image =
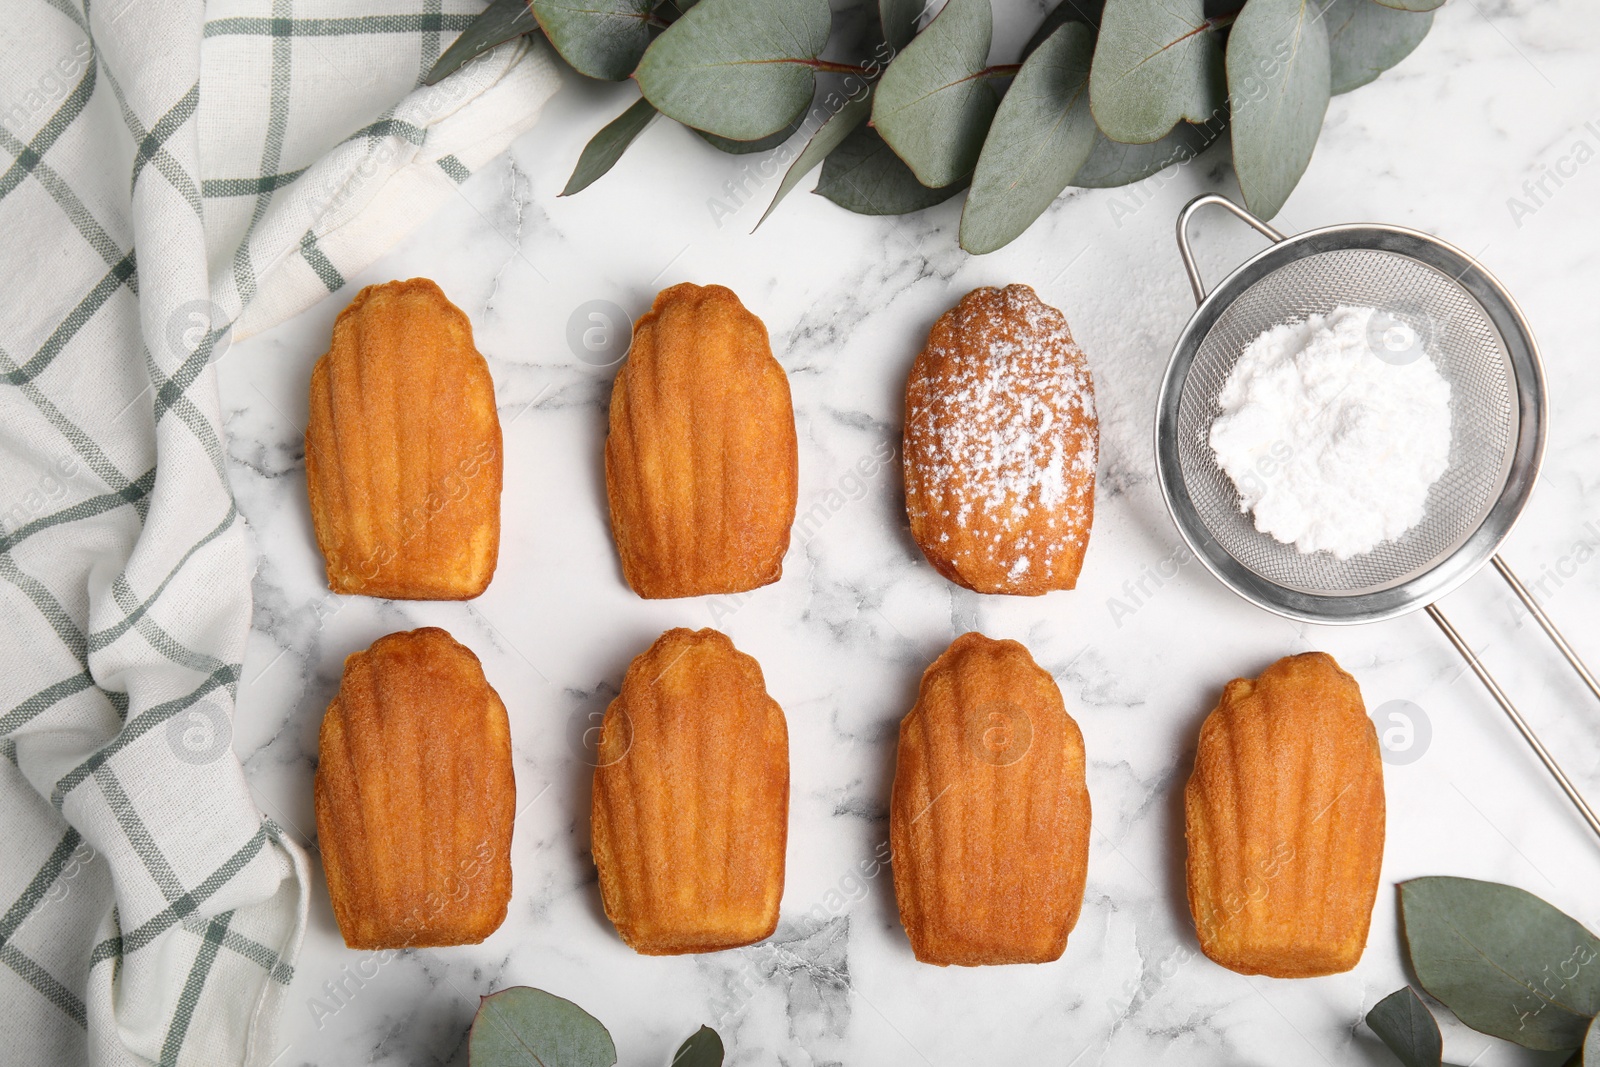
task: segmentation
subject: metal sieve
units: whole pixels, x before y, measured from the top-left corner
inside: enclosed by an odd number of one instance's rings
[[[1158,396],[1155,438],[1158,479],[1169,511],[1185,543],[1213,574],[1244,599],[1287,618],[1316,623],[1349,624],[1383,620],[1424,608],[1462,655],[1598,836],[1600,820],[1478,658],[1434,603],[1491,562],[1597,698],[1598,682],[1497,552],[1519,516],[1538,476],[1545,436],[1546,394],[1536,342],[1519,308],[1500,283],[1467,253],[1422,231],[1374,224],[1336,225],[1286,236],[1225,197],[1209,193],[1192,200],[1179,215],[1176,239],[1199,307],[1177,341]],[[1222,387],[1246,345],[1269,328],[1331,312],[1340,305],[1380,308],[1367,333],[1375,356],[1397,365],[1427,353],[1451,388],[1451,438],[1447,470],[1429,491],[1422,521],[1399,538],[1342,561],[1327,552],[1305,553],[1255,529],[1253,518],[1240,510],[1238,489],[1217,464],[1208,439]],[[1224,208],[1274,242],[1206,293],[1189,241],[1188,227],[1197,210],[1212,205]]]

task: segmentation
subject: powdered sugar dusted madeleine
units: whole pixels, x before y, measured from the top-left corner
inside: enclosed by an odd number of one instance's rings
[[[1362,956],[1379,881],[1385,834],[1385,803],[1379,743],[1356,681],[1323,652],[1313,652],[1280,659],[1257,678],[1232,680],[1201,729],[1194,769],[1186,789],[1187,880],[1189,901],[1202,950],[1213,960],[1237,972],[1287,978],[1334,974],[1352,969]]]
[[[388,635],[346,659],[341,684],[322,721],[314,793],[318,839],[335,916],[348,947],[366,949],[454,945],[479,942],[499,927],[505,916],[511,892],[510,846],[516,799],[506,707],[485,678],[477,657],[442,629],[426,628]]]
[[[924,672],[916,704],[901,724],[890,811],[890,834],[895,891],[901,919],[917,959],[927,963],[968,965],[1048,962],[1059,958],[1078,919],[1085,887],[1090,821],[1083,739],[1052,678],[1018,642],[963,634]]]
[[[784,878],[789,778],[787,727],[781,707],[767,694],[759,665],[716,630],[671,629],[629,665],[620,693],[607,709],[598,746],[592,805],[592,837],[603,905],[623,940],[640,953],[654,955],[712,951],[749,944],[771,935],[777,922]]]
[[[1034,595],[1075,586],[1088,542],[1093,514],[1098,428],[1090,369],[1059,311],[1040,302],[1030,287],[974,289],[936,322],[907,382],[903,465],[910,530],[927,559],[946,578],[976,592]]]
[[[305,453],[311,516],[333,592],[408,599],[469,599],[485,591],[497,564],[503,443],[488,366],[474,347],[470,322],[431,280],[420,278],[365,287],[337,318],[329,351],[313,368]]]
[[[604,463],[612,525],[626,582],[643,598],[667,598],[746,591],[777,581],[789,542],[798,493],[797,444],[789,384],[781,366],[772,356],[765,327],[727,288],[683,283],[662,291],[636,325],[630,355],[614,381]]]

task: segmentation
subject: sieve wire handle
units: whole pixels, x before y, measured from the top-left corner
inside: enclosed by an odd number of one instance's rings
[[[1528,610],[1592,693],[1600,699],[1600,682],[1588,668],[1529,591],[1511,570],[1502,557],[1497,554],[1490,559],[1497,571]]]
[[[1521,714],[1478,657],[1436,605],[1429,604],[1425,610],[1464,659],[1519,732],[1596,835],[1600,837],[1600,819],[1564,772]],[[1517,594],[1539,619],[1564,653],[1569,653],[1570,649],[1534,602],[1497,555],[1493,561]],[[1567,658],[1594,688],[1593,678],[1573,652]]]
[[[1180,213],[1176,226],[1180,254],[1198,305],[1205,300],[1206,288],[1198,268],[1189,240],[1188,229],[1191,218],[1201,208],[1212,205],[1224,208],[1275,243],[1287,239],[1285,235],[1227,197],[1212,193],[1199,196],[1190,201]]]

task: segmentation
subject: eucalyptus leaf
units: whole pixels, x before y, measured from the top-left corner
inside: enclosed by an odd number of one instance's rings
[[[1375,0],[1332,0],[1325,7],[1323,18],[1327,27],[1331,60],[1330,73],[1331,90],[1336,96],[1369,83],[1410,54],[1431,29],[1433,12],[1412,12],[1385,6]]]
[[[1072,180],[1071,185],[1084,188],[1108,188],[1124,186],[1142,181],[1176,164],[1188,163],[1218,139],[1226,127],[1220,119],[1204,125],[1180,123],[1165,137],[1149,144],[1131,145],[1111,140],[1099,133],[1089,157]]]
[[[470,62],[479,55],[501,44],[539,29],[539,25],[523,0],[493,0],[482,13],[465,29],[439,58],[423,80],[423,85],[433,85]]]
[[[1094,28],[1098,28],[1105,0],[1061,0],[1058,4],[1047,13],[1043,20],[1024,46],[1022,54],[1023,61],[1061,26],[1071,22],[1078,22]]]
[[[1442,1037],[1434,1016],[1411,987],[1406,986],[1383,998],[1366,1015],[1367,1024],[1383,1041],[1405,1067],[1442,1067]]]
[[[533,987],[510,987],[482,999],[468,1037],[470,1067],[526,1067],[534,1061],[548,1067],[611,1067],[618,1061],[615,1046],[609,1032],[597,1019],[571,1002]]]
[[[1313,0],[1249,0],[1231,28],[1226,54],[1235,171],[1248,208],[1261,218],[1270,219],[1278,213],[1310,162],[1330,98],[1330,58],[1327,31]]]
[[[890,148],[870,125],[859,126],[827,157],[814,192],[855,213],[869,215],[899,215],[927,208],[949,199],[966,187],[967,182],[962,180],[940,188],[929,188],[920,184],[910,169]]]
[[[640,99],[595,134],[582,151],[577,164],[566,186],[559,195],[566,196],[579,192],[607,173],[636,138],[659,114],[647,100]]]
[[[708,1026],[702,1025],[697,1032],[684,1041],[673,1058],[671,1067],[720,1067],[724,1059],[724,1047],[719,1034]]]
[[[918,17],[928,6],[926,0],[878,0],[878,10],[885,41],[897,52],[905,48],[916,34]]]
[[[1581,1050],[1581,1067],[1600,1067],[1600,1015],[1591,1023],[1586,1035],[1584,1044]]]
[[[1435,10],[1443,4],[1444,0],[1378,0],[1385,6],[1400,10],[1418,12]]]
[[[936,188],[952,184],[972,173],[1000,98],[983,72],[992,38],[991,0],[950,0],[930,24],[889,65],[877,87],[871,119],[882,138],[909,167],[921,184]]]
[[[590,77],[613,81],[625,79],[633,73],[650,41],[650,18],[654,0],[528,0],[541,27],[555,49],[574,69]]]
[[[1143,145],[1161,139],[1180,121],[1203,123],[1222,113],[1225,93],[1222,51],[1215,28],[1205,17],[1204,0],[1106,0],[1100,23],[1090,82],[1091,105],[1098,127],[1112,140]]]
[[[697,129],[692,131],[721,152],[738,155],[768,151],[781,145],[794,135],[804,123],[803,113],[777,132],[766,137],[750,140],[736,140],[722,137]]]
[[[989,253],[1013,241],[1054,201],[1090,156],[1097,132],[1088,99],[1088,79],[1094,47],[1094,30],[1078,22],[1060,26],[1024,63],[996,113],[973,176],[960,227],[960,244],[968,253]]]
[[[1571,1050],[1583,1044],[1592,1017],[1600,1010],[1600,940],[1574,920],[1534,895],[1510,886],[1456,877],[1436,877],[1411,880],[1400,885],[1405,934],[1414,970],[1423,988],[1474,1029],[1538,1050]]]
[[[748,141],[766,137],[783,129],[805,109],[815,90],[815,63],[830,34],[831,16],[828,0],[701,0],[649,45],[635,75],[643,93],[659,111],[687,125],[732,140]]]
[[[780,203],[811,170],[823,162],[846,138],[866,121],[871,111],[871,90],[859,98],[847,100],[841,107],[826,119],[788,168],[770,204],[756,224],[757,229]]]

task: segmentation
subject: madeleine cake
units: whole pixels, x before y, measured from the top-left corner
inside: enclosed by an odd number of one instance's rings
[[[606,480],[612,527],[626,581],[643,598],[668,598],[744,592],[778,580],[794,520],[798,486],[796,431],[787,376],[771,352],[765,327],[728,288],[684,283],[662,291],[636,326],[630,352],[613,385],[605,454]]]
[[[1086,880],[1090,819],[1082,733],[1066,711],[1058,686],[1020,643],[968,633],[958,638],[924,673],[916,703],[901,723],[890,811],[890,834],[895,891],[900,917],[917,959],[927,963],[970,965],[1049,962],[1060,958],[1080,913]]]
[[[592,837],[603,906],[624,942],[640,953],[654,955],[706,952],[749,944],[769,936],[776,926],[784,880],[789,778],[787,727],[781,707],[767,694],[759,665],[716,630],[671,629],[629,665],[620,693],[605,712],[598,746],[592,805]]]
[[[1385,833],[1385,801],[1379,743],[1356,681],[1325,653],[1315,652],[1280,659],[1255,679],[1233,679],[1202,726],[1194,766],[1185,794],[1188,898],[1202,950],[1213,960],[1236,972],[1286,978],[1326,975],[1352,970],[1364,950],[1379,880]]]
[[[440,628],[391,633],[346,659],[341,684],[322,721],[314,793],[318,839],[335,916],[347,946],[366,950],[478,943],[499,927],[506,914],[511,890],[510,846],[516,803],[508,719],[504,704],[485,678],[478,657]]]
[[[1033,595],[1076,586],[1093,520],[1098,427],[1090,369],[1061,312],[1043,303],[1025,284],[973,290],[936,322],[907,379],[903,463],[907,509],[912,535],[931,564],[949,580],[976,592]]]
[[[337,318],[329,350],[312,372],[305,458],[312,522],[333,592],[403,599],[469,599],[482,593],[493,575],[498,556],[502,465],[502,439],[488,363],[474,348],[470,321],[431,280],[420,278],[365,287]]]

